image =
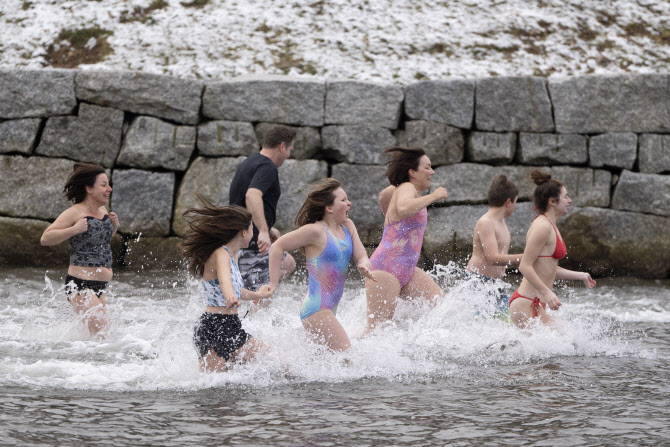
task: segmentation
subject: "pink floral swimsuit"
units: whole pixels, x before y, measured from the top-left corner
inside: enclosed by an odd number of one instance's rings
[[[374,269],[388,272],[396,276],[403,288],[410,280],[416,267],[421,250],[424,232],[427,224],[427,209],[424,208],[411,216],[393,223],[389,223],[384,229],[382,240],[370,259]]]

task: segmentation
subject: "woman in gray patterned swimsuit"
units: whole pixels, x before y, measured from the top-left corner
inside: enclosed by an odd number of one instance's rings
[[[66,280],[66,289],[69,301],[78,315],[83,315],[91,335],[100,335],[108,323],[106,314],[104,289],[112,277],[112,262],[111,239],[119,227],[119,221],[116,214],[106,209],[112,189],[103,167],[97,164],[85,163],[75,163],[74,168],[65,185],[63,194],[75,204],[63,212],[44,232],[40,241],[43,246],[56,245],[70,239],[70,263]]]

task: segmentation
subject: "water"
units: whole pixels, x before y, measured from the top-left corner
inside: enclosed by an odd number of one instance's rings
[[[364,327],[365,298],[356,278],[351,278],[337,315],[352,339],[351,353],[332,355],[307,339],[297,316],[305,285],[284,284],[271,307],[243,320],[246,330],[275,348],[273,355],[221,374],[200,374],[192,341],[193,325],[202,311],[200,284],[180,272],[117,272],[106,297],[113,324],[106,341],[91,341],[60,291],[64,270],[3,269],[0,279],[0,443],[6,445],[358,445],[670,445],[670,282],[627,279],[600,279],[596,289],[561,286],[558,293],[564,304],[558,313],[559,331],[536,327],[521,331],[490,315],[493,311],[481,286],[455,282],[451,268],[436,273],[450,294],[433,312],[418,303],[402,302],[393,322],[366,339],[357,339]],[[289,364],[287,376],[279,360],[280,351]]]

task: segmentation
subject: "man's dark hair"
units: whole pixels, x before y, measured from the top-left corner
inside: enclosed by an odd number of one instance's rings
[[[271,128],[265,135],[263,141],[263,148],[277,148],[283,142],[287,147],[295,140],[296,136],[296,131],[289,127],[281,125],[276,125]]]

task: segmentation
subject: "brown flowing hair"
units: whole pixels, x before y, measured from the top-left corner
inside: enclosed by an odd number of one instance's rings
[[[71,201],[76,204],[82,202],[86,197],[87,192],[86,187],[93,187],[98,175],[106,173],[104,167],[96,163],[76,162],[74,165],[73,170],[69,176],[63,189],[63,195],[65,195],[69,201]]]
[[[396,186],[410,181],[409,170],[418,170],[421,156],[426,155],[424,150],[420,148],[391,147],[383,151],[383,155],[387,156],[390,159],[383,165],[387,166],[387,170],[386,175],[391,185]]]
[[[531,174],[531,177],[536,185],[537,185],[534,191],[534,205],[536,209],[542,213],[547,212],[549,199],[554,198],[557,202],[560,198],[561,189],[564,185],[559,180],[553,179],[549,173],[535,169]]]
[[[313,185],[311,190],[296,216],[295,221],[296,229],[310,223],[314,223],[322,220],[325,214],[325,207],[333,204],[335,199],[334,192],[337,189],[342,187],[341,182],[334,178],[327,178]]]
[[[195,193],[203,206],[202,208],[190,208],[181,215],[187,222],[189,227],[184,234],[180,243],[180,247],[182,254],[188,261],[190,273],[197,277],[201,277],[204,272],[204,266],[214,251],[232,240],[240,231],[248,229],[252,219],[251,213],[243,207],[235,205],[230,205],[218,207],[209,202],[202,195]]]

